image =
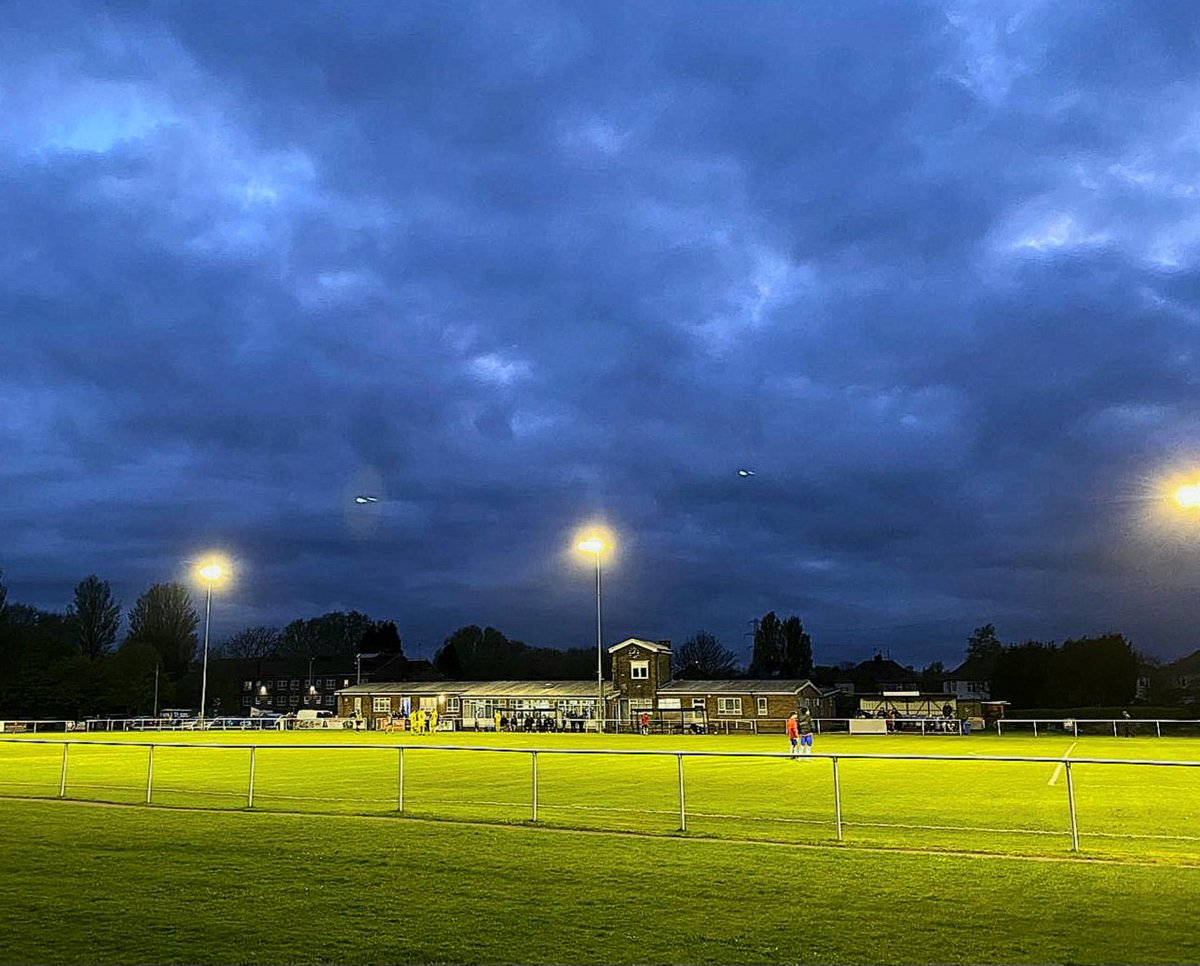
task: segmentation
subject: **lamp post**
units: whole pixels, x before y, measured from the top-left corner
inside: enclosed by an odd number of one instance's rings
[[[596,629],[597,651],[597,699],[598,727],[602,733],[605,729],[605,719],[606,713],[603,696],[601,608],[601,556],[607,545],[604,539],[597,534],[593,534],[577,544],[579,550],[594,554],[596,578]]]
[[[212,562],[200,567],[198,572],[207,584],[204,639],[203,648],[202,681],[201,699],[199,713],[199,726],[203,730],[205,720],[208,654],[209,646],[211,607],[213,586],[216,581],[220,580],[225,573],[225,569],[220,563]]]

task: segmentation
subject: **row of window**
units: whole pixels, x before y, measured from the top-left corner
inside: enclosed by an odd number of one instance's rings
[[[278,679],[267,679],[257,683],[262,686],[274,691],[299,691],[304,683],[301,678],[280,678]],[[340,680],[334,677],[323,678],[318,677],[313,679],[312,685],[318,689],[326,688],[335,689],[346,683],[346,679]],[[256,684],[255,680],[243,679],[243,692],[249,692],[255,690]]]
[[[267,698],[263,703],[270,704],[281,707],[285,706],[298,707],[301,703],[306,706],[318,706],[323,703],[328,706],[335,706],[337,697],[331,693],[326,695],[277,695]],[[241,698],[241,707],[249,707],[255,704],[254,695],[243,694]]]
[[[739,716],[743,714],[743,698],[737,697],[717,697],[717,714],[727,716]],[[506,705],[505,710],[552,710],[552,701],[544,700],[515,700]],[[491,717],[497,708],[495,702],[472,699],[468,699],[468,710],[474,717]],[[582,712],[585,706],[594,708],[594,701],[558,701],[558,709],[567,713]],[[372,708],[375,713],[392,711],[391,696],[374,696]],[[446,711],[457,714],[461,709],[460,698],[450,696],[446,701]],[[768,715],[768,698],[759,696],[756,700],[758,716]],[[692,710],[706,710],[706,697],[693,697],[691,701]],[[415,701],[412,706],[436,707],[437,699],[426,696],[420,698],[419,706]],[[630,706],[634,710],[651,709],[652,702],[631,701]],[[325,703],[334,704],[334,695],[327,695]],[[292,696],[291,703],[296,705],[296,696]]]

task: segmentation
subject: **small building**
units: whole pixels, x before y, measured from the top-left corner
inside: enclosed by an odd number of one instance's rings
[[[968,659],[948,673],[942,685],[947,692],[953,694],[960,700],[988,701],[991,697],[991,681],[994,663],[992,659],[980,656],[975,656]]]
[[[411,715],[418,710],[437,711],[441,724],[448,729],[494,730],[497,716],[523,727],[528,718],[538,723],[549,720],[556,729],[592,730],[596,727],[597,683],[592,681],[408,681],[404,682],[371,682],[342,688],[338,694],[339,716],[364,718],[368,728],[377,728],[396,719]],[[605,683],[604,699],[607,704],[612,698],[611,687]]]
[[[809,708],[815,717],[828,717],[833,715],[833,698],[807,679],[674,680],[672,676],[670,642],[631,638],[611,647],[614,687],[618,696],[614,712],[620,725],[632,724],[644,712],[651,713],[657,724],[669,729],[677,722],[683,729],[719,726],[783,732],[787,716],[803,707]]]

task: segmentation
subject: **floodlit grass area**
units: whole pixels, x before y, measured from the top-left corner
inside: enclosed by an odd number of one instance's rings
[[[1151,963],[1200,961],[1200,936],[1192,922],[1200,893],[1200,866],[1178,862],[1031,858],[771,844],[340,815],[169,809],[0,799],[0,963],[374,963],[378,962],[581,963],[936,963]]]
[[[247,807],[253,754],[255,809],[334,814],[383,815],[399,811],[403,757],[403,811],[407,816],[501,823],[531,820],[534,756],[500,748],[541,749],[536,758],[539,824],[553,827],[668,834],[680,829],[678,757],[674,754],[566,754],[569,750],[779,752],[787,746],[782,736],[659,736],[459,733],[420,737],[360,732],[186,733],[71,736],[67,762],[66,798],[125,804],[145,803],[153,739],[152,803],[165,806],[240,809]],[[879,736],[822,735],[816,751],[838,755],[844,841],[850,845],[929,848],[1031,855],[1060,855],[1070,848],[1067,774],[1058,761],[1008,762],[974,760],[983,755],[1200,761],[1200,739],[1187,738]],[[783,757],[685,757],[684,780],[687,834],[728,839],[824,845],[836,841],[833,763],[827,757],[798,762]],[[1088,855],[1200,859],[1200,767],[1075,763],[1072,772],[1082,850]],[[63,743],[15,737],[0,742],[0,797],[58,797],[62,773]],[[861,759],[856,754],[963,756],[970,760]],[[450,746],[467,744],[495,750],[473,751]]]

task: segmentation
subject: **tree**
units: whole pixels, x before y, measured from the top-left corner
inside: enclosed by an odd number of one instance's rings
[[[109,583],[92,574],[75,586],[74,603],[68,610],[67,615],[78,638],[79,648],[83,656],[93,661],[112,647],[116,639],[120,621],[121,604],[113,598]]]
[[[968,639],[967,654],[967,659],[978,658],[986,661],[993,662],[999,657],[1004,647],[997,635],[993,624],[989,623],[976,627]]]
[[[782,656],[780,671],[781,676],[789,678],[807,678],[812,674],[813,662],[812,642],[799,617],[792,615],[783,622],[781,630],[783,639]]]
[[[736,655],[730,650],[724,647],[716,636],[704,630],[700,630],[684,642],[671,656],[677,677],[688,679],[710,679],[728,677],[735,672]]]
[[[753,652],[749,672],[751,676],[776,676],[782,665],[784,649],[784,642],[782,625],[775,613],[771,610],[758,621],[754,634]]]
[[[265,626],[256,626],[242,629],[221,643],[219,650],[223,655],[233,658],[261,658],[274,656],[280,648],[281,636],[279,629]]]
[[[1060,674],[1060,707],[1117,706],[1128,704],[1136,694],[1138,671],[1138,658],[1128,640],[1120,633],[1110,633],[1094,638],[1083,638],[1065,641],[1059,652]]]
[[[557,649],[532,647],[518,640],[511,640],[495,628],[468,625],[458,629],[445,640],[433,658],[434,667],[449,678],[460,680],[580,680],[596,673],[596,652],[594,648]],[[611,658],[603,655],[604,666],[611,669]]]
[[[1058,682],[1057,646],[1036,641],[1028,641],[1020,645],[1002,648],[996,660],[992,680],[992,693],[1002,696],[1016,709],[1038,709],[1056,706],[1062,692]]]
[[[924,693],[941,693],[945,686],[946,671],[942,661],[934,661],[921,670],[918,680],[919,688]]]
[[[2,617],[5,610],[7,598],[7,588],[3,581],[3,568],[0,568],[0,617]]]
[[[162,660],[162,666],[168,677],[177,680],[187,669],[195,654],[197,646],[196,630],[199,619],[185,587],[179,583],[173,582],[153,585],[138,599],[129,615],[128,641],[148,643],[157,650]]]
[[[335,611],[307,620],[296,620],[286,625],[282,632],[279,654],[318,655],[351,655],[359,651],[363,635],[374,623],[367,615],[357,611],[344,612]]]
[[[395,623],[391,621],[374,622],[364,630],[360,642],[360,650],[366,653],[374,653],[384,655],[403,655],[402,641]]]

